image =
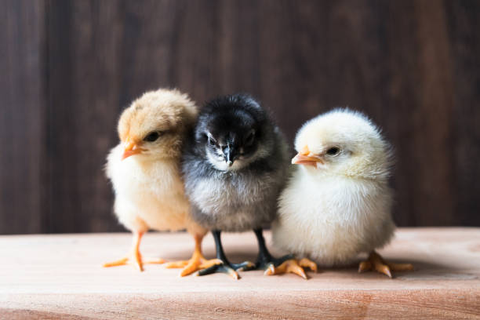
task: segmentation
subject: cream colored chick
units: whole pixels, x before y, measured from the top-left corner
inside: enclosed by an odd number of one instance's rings
[[[369,253],[368,259],[360,264],[358,271],[375,270],[391,277],[391,271],[412,270],[411,264],[395,264],[386,262],[374,251],[389,243],[394,234],[395,226],[391,216],[392,192],[388,185],[388,179],[391,171],[392,155],[390,146],[382,137],[379,130],[370,120],[360,113],[344,109],[338,109],[308,121],[298,132],[295,142],[295,149],[299,152],[291,162],[299,165],[281,196],[279,202],[279,216],[273,227],[273,239],[275,245],[299,256],[308,257],[323,266],[334,266],[350,264],[357,259],[360,253]]]
[[[215,262],[206,262],[201,253],[201,242],[207,230],[194,223],[190,216],[190,205],[184,193],[184,188],[180,170],[180,162],[182,146],[188,130],[195,124],[198,109],[188,96],[176,90],[160,90],[152,92],[147,92],[122,113],[118,126],[118,132],[121,142],[108,154],[106,169],[107,177],[111,180],[115,193],[114,211],[120,222],[134,234],[133,248],[128,256],[120,260],[103,265],[107,267],[129,264],[135,264],[141,272],[145,263],[163,263],[163,259],[147,260],[142,259],[139,248],[142,236],[150,229],[171,231],[185,229],[194,236],[196,243],[194,255],[190,261],[171,263],[168,267],[185,267],[180,275],[186,275],[198,270],[203,264],[206,268]]]

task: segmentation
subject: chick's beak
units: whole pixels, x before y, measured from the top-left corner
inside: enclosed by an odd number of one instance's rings
[[[296,164],[310,166],[317,168],[317,163],[324,164],[323,158],[319,155],[315,155],[315,154],[311,155],[307,145],[303,150],[296,155],[292,160],[292,164]]]
[[[124,152],[122,158],[122,160],[134,155],[139,154],[144,150],[140,148],[135,143],[128,140],[127,140],[124,145]]]
[[[224,156],[225,160],[229,166],[230,167],[231,167],[236,159],[236,153],[234,149],[230,146],[231,145],[227,146],[226,150],[224,150]]]

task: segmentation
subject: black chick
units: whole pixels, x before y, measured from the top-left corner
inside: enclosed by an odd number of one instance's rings
[[[211,230],[215,240],[218,259],[222,260],[224,264],[214,266],[200,272],[200,276],[216,272],[224,272],[238,280],[237,270],[264,269],[280,265],[283,261],[288,260],[291,256],[276,259],[271,256],[266,246],[262,232],[262,226],[270,224],[276,216],[278,196],[285,184],[289,166],[288,147],[280,131],[269,118],[265,110],[252,97],[242,94],[235,94],[215,99],[207,103],[200,112],[197,124],[188,141],[184,155],[182,168],[184,176],[186,193],[192,205],[192,215],[195,221],[204,227]],[[235,264],[230,263],[223,251],[220,235],[221,231],[240,232],[252,229],[255,233],[259,247],[259,254],[255,266],[250,262]]]

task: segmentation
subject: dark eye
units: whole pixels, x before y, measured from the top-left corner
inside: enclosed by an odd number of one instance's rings
[[[254,141],[255,136],[255,132],[252,130],[246,138],[245,140],[245,144],[246,146],[250,146]]]
[[[152,132],[148,134],[143,140],[147,142],[153,142],[157,140],[159,138],[160,134],[159,132]]]
[[[338,147],[333,147],[329,148],[326,152],[327,155],[333,156],[338,154],[340,150]]]
[[[214,139],[210,136],[208,136],[208,141],[209,145],[214,146],[216,146],[216,143]]]

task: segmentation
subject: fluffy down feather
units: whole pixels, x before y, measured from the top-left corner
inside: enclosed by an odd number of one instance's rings
[[[387,244],[393,236],[395,226],[391,217],[392,191],[388,186],[392,157],[391,149],[375,125],[362,114],[344,109],[338,109],[308,121],[298,132],[295,142],[295,147],[298,152],[318,160],[297,167],[279,201],[279,215],[273,226],[273,239],[276,246],[301,256],[309,257],[323,266],[345,265],[354,261],[362,251],[368,253]]]

